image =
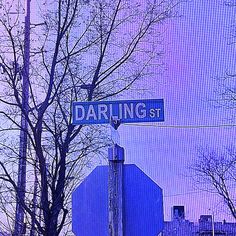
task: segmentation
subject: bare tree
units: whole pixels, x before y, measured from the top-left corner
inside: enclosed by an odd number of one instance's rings
[[[227,109],[234,110],[236,107],[236,89],[235,85],[236,73],[234,68],[227,68],[222,74],[215,77],[218,86],[215,90],[215,96],[211,99],[209,100],[217,107],[223,107]],[[228,26],[227,42],[230,48],[234,43],[235,45],[236,31],[236,26],[235,21],[233,24]],[[234,0],[222,0],[222,2],[225,6],[235,8],[236,6],[236,1]],[[233,122],[235,122],[235,116],[231,117]]]
[[[210,148],[201,148],[198,153],[198,156],[194,164],[190,168],[192,172],[195,183],[202,189],[209,192],[217,194],[222,200],[222,201],[227,207],[231,215],[236,219],[236,195],[235,191],[236,185],[236,153],[235,149],[229,148],[223,151],[208,149]]]
[[[23,104],[21,75],[24,62],[24,27],[22,27],[21,12],[25,10],[20,1],[7,2],[1,6],[2,17],[0,19],[1,29],[0,64],[2,71],[0,78],[1,89],[0,94],[1,117],[0,128],[0,147],[2,151],[2,157],[0,162],[1,172],[0,176],[2,189],[2,206],[8,216],[10,226],[13,222],[12,214],[15,210],[6,207],[6,202],[17,202],[24,210],[26,214],[27,231],[32,235],[41,235],[50,236],[59,235],[69,222],[70,197],[74,187],[82,179],[83,169],[93,158],[104,156],[104,148],[110,143],[104,126],[74,126],[71,122],[71,107],[73,101],[87,101],[108,99],[119,96],[141,79],[152,75],[150,68],[162,66],[159,60],[160,53],[158,45],[161,40],[161,31],[158,27],[168,19],[176,15],[174,9],[182,1],[170,0],[129,1],[125,0],[92,0],[88,1],[70,0],[47,0],[36,7],[39,21],[31,23],[31,34],[29,86],[29,106],[27,111]],[[17,197],[20,190],[17,185],[17,164],[19,157],[18,153],[19,145],[16,139],[23,127],[20,122],[21,113],[25,116],[28,126],[26,131],[29,142],[27,153],[27,181],[25,199]],[[11,14],[14,9],[15,15]]]

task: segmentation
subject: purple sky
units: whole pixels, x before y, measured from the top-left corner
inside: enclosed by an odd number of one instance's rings
[[[165,219],[169,221],[171,214],[170,208],[174,205],[186,205],[186,218],[192,221],[197,221],[200,214],[210,214],[209,208],[214,209],[216,220],[230,219],[223,211],[219,204],[219,200],[213,195],[202,192],[190,194],[192,192],[196,192],[191,181],[187,176],[187,167],[196,156],[196,148],[200,146],[221,147],[234,144],[236,128],[208,128],[159,128],[154,126],[210,126],[230,123],[228,118],[233,111],[228,111],[214,108],[208,100],[213,98],[217,83],[212,79],[218,76],[222,76],[226,70],[233,70],[235,63],[235,45],[229,45],[229,28],[234,23],[236,9],[224,6],[221,1],[192,0],[181,9],[183,17],[172,20],[169,24],[164,39],[164,45],[166,53],[163,58],[169,69],[158,78],[153,78],[150,87],[153,94],[148,94],[144,97],[133,92],[132,96],[136,98],[165,98],[165,122],[156,124],[152,127],[131,125],[124,125],[119,128],[121,144],[126,150],[126,163],[134,163],[162,187],[164,192],[164,201]]]

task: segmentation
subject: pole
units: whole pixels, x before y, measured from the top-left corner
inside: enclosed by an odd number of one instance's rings
[[[27,144],[27,135],[28,125],[26,117],[29,111],[29,74],[30,52],[30,0],[26,0],[26,10],[25,21],[24,44],[23,67],[22,75],[23,79],[22,90],[22,110],[21,119],[20,142],[19,153],[18,176],[18,180],[17,184],[18,190],[16,194],[16,210],[15,217],[14,236],[24,235],[25,233],[24,216],[25,218],[24,210],[21,204],[25,202],[26,179],[26,166]]]
[[[215,236],[215,232],[214,219],[214,210],[212,213],[212,235]]]
[[[123,174],[124,152],[124,148],[123,148],[116,144],[115,144],[110,148],[108,149],[109,169],[108,177],[109,175],[108,184],[108,196],[109,204],[108,202],[109,210],[109,236],[123,236]]]

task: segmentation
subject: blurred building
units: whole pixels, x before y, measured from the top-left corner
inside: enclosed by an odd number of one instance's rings
[[[214,222],[213,219],[212,215],[201,215],[197,223],[190,222],[190,221],[185,219],[185,213],[184,206],[173,206],[171,211],[172,215],[172,220],[167,222],[164,222],[164,229],[162,233],[159,235],[164,236],[212,236],[214,230],[214,235],[217,236],[236,236],[236,223],[229,223],[225,221],[221,222]]]

